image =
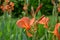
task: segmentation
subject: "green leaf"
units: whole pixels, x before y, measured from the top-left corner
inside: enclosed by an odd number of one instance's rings
[[[44,25],[40,24],[38,24],[38,32],[37,33],[39,37],[42,37],[44,35],[45,31]]]

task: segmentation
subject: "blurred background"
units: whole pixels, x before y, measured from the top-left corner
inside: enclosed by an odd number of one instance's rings
[[[53,4],[52,5],[51,0],[39,0],[41,1],[37,0],[28,0],[28,5],[29,3],[28,10],[29,15],[31,11],[31,6],[35,7],[34,8],[35,11],[36,9],[40,3],[43,3],[43,5],[41,9],[41,13],[47,15],[51,15],[52,14]],[[12,16],[13,18],[22,17],[23,16],[22,11],[23,13],[23,8],[25,1],[23,0],[9,0],[14,3],[14,10],[12,12]],[[3,14],[2,10],[0,8],[0,16],[4,15]],[[0,5],[5,1],[3,0],[1,0]],[[27,2],[27,1],[26,0],[26,2]]]

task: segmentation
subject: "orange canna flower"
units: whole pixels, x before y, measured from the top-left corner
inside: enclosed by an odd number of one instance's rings
[[[12,7],[14,7],[14,3],[12,2],[11,1],[9,5]]]
[[[44,24],[44,27],[47,28],[48,28],[48,24],[49,18],[44,16],[42,16],[42,18],[37,22],[40,24]]]
[[[2,5],[1,7],[2,11],[6,11],[5,10],[9,11],[10,9],[9,10],[10,6],[8,5],[4,6]]]
[[[14,10],[14,3],[12,2],[11,1],[9,5],[5,5],[4,7],[4,5],[0,6],[0,9],[2,9],[2,11],[6,11],[5,10],[9,12],[12,10]]]
[[[60,40],[60,34],[58,28],[59,30],[60,24],[60,23],[57,23],[55,26],[55,28],[53,32],[55,36],[57,36],[59,40]]]
[[[31,20],[27,17],[25,17],[21,18],[21,19],[16,22],[18,23],[16,23],[18,27],[25,28],[27,30],[29,30],[33,22],[33,20]]]

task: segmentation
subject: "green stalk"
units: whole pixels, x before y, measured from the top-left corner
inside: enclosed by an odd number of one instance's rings
[[[57,8],[57,4],[55,4],[53,10],[52,16],[53,18],[53,22],[55,23],[51,23],[51,25],[53,28],[51,29],[54,29],[57,22],[58,23],[59,22],[58,17]],[[54,36],[54,35],[53,34],[53,36]],[[55,38],[54,37],[54,39],[55,39]]]
[[[58,21],[58,16],[57,9],[57,5],[54,5],[53,8],[52,17],[51,21],[51,25],[50,30],[52,26],[52,30],[53,30],[55,26]]]
[[[32,40],[36,40],[37,39],[36,34],[37,34],[37,30],[35,31],[34,31],[33,35]],[[34,27],[37,27],[37,24],[34,24]]]

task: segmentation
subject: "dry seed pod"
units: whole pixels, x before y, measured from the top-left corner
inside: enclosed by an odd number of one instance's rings
[[[36,13],[41,9],[43,4],[40,4],[37,8],[35,12]]]
[[[55,5],[55,0],[51,0],[52,4]]]
[[[33,18],[34,16],[34,9],[35,8],[31,7],[31,14]]]

